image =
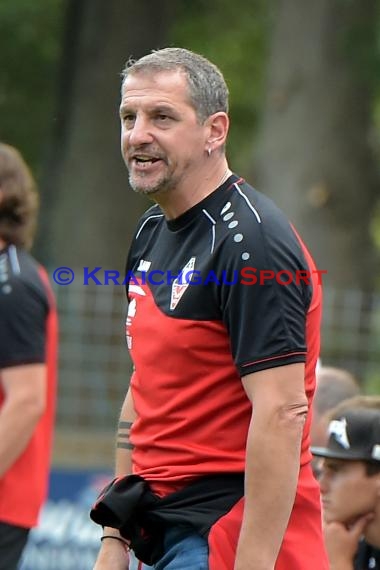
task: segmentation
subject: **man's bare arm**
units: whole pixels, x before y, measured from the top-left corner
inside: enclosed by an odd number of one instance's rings
[[[118,427],[116,438],[116,452],[115,475],[116,477],[127,475],[132,473],[132,454],[133,446],[130,440],[130,434],[133,423],[136,418],[136,415],[133,404],[131,389],[129,388],[124,401],[121,412]]]
[[[292,364],[247,375],[242,380],[248,396],[253,404],[253,414],[248,434],[245,482],[245,506],[235,565],[235,570],[273,570],[276,562],[295,499],[300,463],[300,452],[303,431],[308,405],[304,389],[304,364]]]
[[[132,453],[133,447],[130,440],[130,432],[136,416],[133,404],[131,389],[129,388],[123,404],[120,416],[116,438],[116,449],[115,476],[120,477],[128,475],[132,473]],[[129,556],[126,547],[121,541],[110,538],[106,538],[102,542],[99,554],[93,570],[128,570],[129,566]],[[103,534],[104,535],[121,537],[119,531],[113,528],[105,527]]]
[[[0,380],[5,399],[0,411],[0,478],[21,455],[27,446],[33,435],[34,429],[45,410],[46,402],[46,364],[27,364],[1,369],[0,374]]]

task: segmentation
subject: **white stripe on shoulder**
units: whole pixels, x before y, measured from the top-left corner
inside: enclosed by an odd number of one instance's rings
[[[205,215],[209,220],[212,224],[212,228],[211,229],[212,233],[211,248],[210,253],[213,253],[215,245],[215,232],[216,220],[211,216],[207,210],[203,209],[202,210]]]
[[[11,267],[14,274],[20,274],[21,272],[16,246],[12,244],[8,247],[9,258]]]
[[[159,214],[155,215],[152,215],[150,216],[144,221],[136,235],[136,238],[134,239],[138,239],[139,236],[142,230],[149,220],[153,219],[154,218],[159,218],[164,216],[164,214]]]
[[[243,192],[240,188],[237,183],[234,183],[235,188],[245,201],[248,206],[250,209],[254,214],[259,224],[260,222],[261,224],[261,218],[259,214],[255,208],[251,203],[248,198]]]

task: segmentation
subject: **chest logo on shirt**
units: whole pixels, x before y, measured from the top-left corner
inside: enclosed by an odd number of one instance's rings
[[[173,281],[172,285],[170,306],[170,310],[174,310],[177,306],[179,302],[186,290],[189,286],[191,278],[191,275],[189,275],[194,269],[195,265],[196,257],[192,257],[187,263],[181,271],[178,277]]]
[[[126,321],[126,337],[128,349],[131,350],[132,348],[132,337],[130,333],[130,329],[132,322],[132,320],[136,313],[136,305],[137,307],[136,299],[131,299],[133,300],[129,303],[127,316]]]

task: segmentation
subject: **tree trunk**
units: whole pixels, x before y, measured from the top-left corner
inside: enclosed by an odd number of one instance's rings
[[[276,4],[275,23],[270,55],[267,94],[258,145],[256,166],[252,177],[260,190],[270,195],[287,214],[308,244],[320,269],[327,270],[326,283],[335,287],[372,289],[376,270],[376,260],[369,229],[375,201],[379,196],[379,183],[370,144],[372,102],[371,85],[372,70],[369,55],[375,52],[375,0],[278,0]]]
[[[138,216],[150,203],[134,194],[128,184],[128,175],[120,153],[118,109],[120,100],[120,72],[130,57],[136,58],[153,49],[164,46],[175,11],[175,2],[170,0],[159,0],[152,2],[145,0],[72,0],[68,6],[67,25],[55,128],[50,154],[42,187],[42,203],[41,222],[37,245],[39,257],[51,266],[94,267],[123,270],[127,250]]]

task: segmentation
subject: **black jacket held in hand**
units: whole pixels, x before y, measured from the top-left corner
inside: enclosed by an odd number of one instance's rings
[[[118,529],[122,537],[128,540],[138,559],[151,566],[159,560],[163,553],[163,537],[166,526],[187,525],[203,536],[207,536],[212,525],[222,516],[226,514],[244,494],[244,473],[234,473],[200,478],[178,491],[161,498],[152,493],[148,484],[143,478],[133,475],[115,479],[102,490],[90,513],[91,519],[97,524]]]

